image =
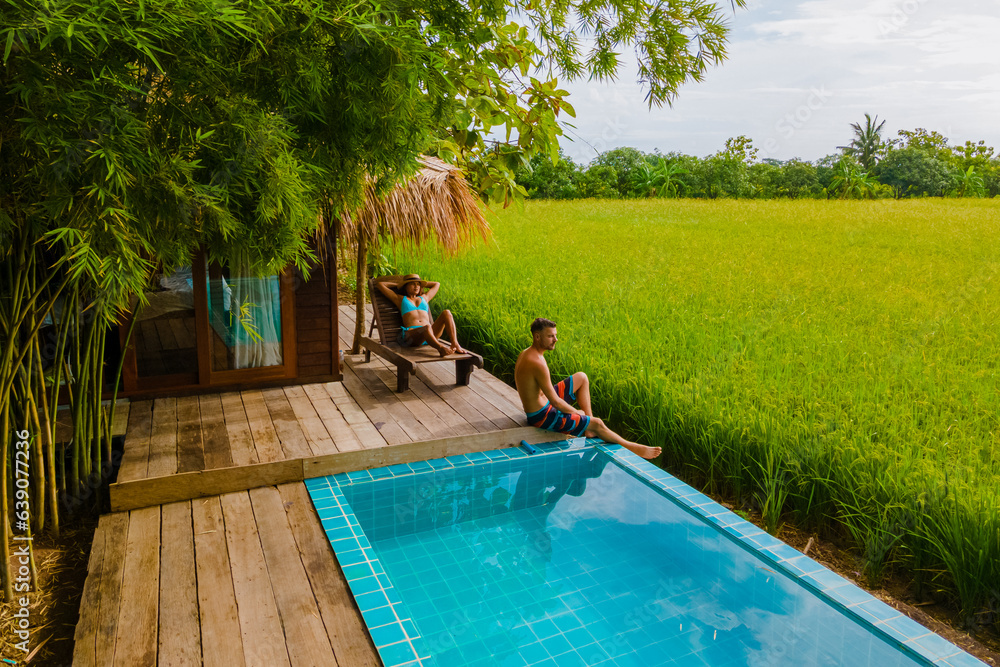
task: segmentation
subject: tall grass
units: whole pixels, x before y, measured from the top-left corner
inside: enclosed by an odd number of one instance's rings
[[[787,515],[812,528],[853,535],[864,553],[865,571],[875,580],[889,567],[909,568],[917,579],[953,596],[968,618],[998,623],[983,607],[1000,597],[1000,376],[1000,204],[993,201],[918,201],[898,202],[617,201],[529,202],[523,211],[501,211],[493,221],[496,242],[453,259],[427,253],[399,258],[400,270],[415,270],[444,284],[437,303],[456,314],[464,340],[478,347],[499,374],[508,376],[518,352],[529,343],[528,324],[538,315],[557,321],[560,341],[549,362],[555,374],[586,370],[596,384],[595,411],[644,442],[665,446],[662,465],[699,485],[760,504],[772,529]]]

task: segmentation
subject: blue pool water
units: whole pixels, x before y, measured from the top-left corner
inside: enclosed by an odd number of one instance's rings
[[[718,667],[733,665],[969,665],[982,663],[653,466],[616,447],[552,445],[531,456],[518,448],[307,480],[312,498],[385,665],[550,667],[690,665]]]

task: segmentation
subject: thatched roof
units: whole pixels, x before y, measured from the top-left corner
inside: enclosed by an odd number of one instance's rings
[[[474,242],[476,236],[487,240],[491,231],[479,205],[479,199],[472,190],[459,169],[436,158],[424,156],[418,159],[422,167],[411,179],[398,185],[383,199],[377,198],[369,185],[365,204],[352,214],[341,214],[340,219],[340,236],[345,243],[352,244],[357,241],[359,230],[364,230],[368,240],[384,237],[396,242],[420,244],[433,238],[446,251],[453,252]]]

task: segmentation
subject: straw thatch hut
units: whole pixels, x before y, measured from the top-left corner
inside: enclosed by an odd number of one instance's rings
[[[360,338],[363,334],[365,299],[363,286],[367,283],[366,261],[369,250],[374,250],[373,245],[385,240],[419,245],[432,240],[448,252],[454,252],[479,238],[488,239],[490,229],[478,201],[459,169],[434,157],[420,157],[421,168],[413,178],[396,186],[385,198],[380,199],[369,193],[363,206],[352,214],[340,216],[339,226],[342,242],[356,247],[358,296],[356,305],[357,313],[352,352],[358,354]]]
[[[134,397],[233,388],[340,380],[337,284],[337,248],[357,248],[359,285],[366,285],[366,259],[368,249],[382,242],[419,244],[431,241],[452,252],[491,232],[476,198],[459,170],[435,158],[421,157],[419,173],[379,200],[371,188],[363,206],[332,221],[314,240],[318,263],[310,269],[308,278],[294,267],[264,278],[249,275],[236,266],[221,266],[207,262],[203,253],[195,254],[190,265],[157,277],[146,296],[149,303],[121,326],[118,339],[123,344],[131,327],[131,340],[122,350],[122,395]],[[363,314],[365,294],[359,289],[358,310]],[[358,316],[358,332],[363,326],[363,316]]]

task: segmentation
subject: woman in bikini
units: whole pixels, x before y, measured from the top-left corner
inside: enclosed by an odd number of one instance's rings
[[[437,293],[441,284],[437,282],[422,281],[418,274],[410,274],[403,277],[395,286],[399,291],[394,290],[388,281],[377,282],[376,287],[400,309],[403,324],[398,341],[400,345],[408,347],[423,345],[430,345],[436,349],[442,357],[454,353],[466,353],[458,343],[456,326],[452,315],[449,310],[444,310],[432,323],[428,303]],[[439,340],[446,331],[451,342]]]

